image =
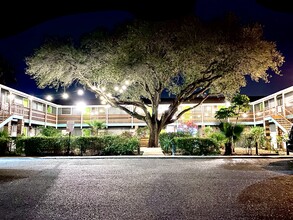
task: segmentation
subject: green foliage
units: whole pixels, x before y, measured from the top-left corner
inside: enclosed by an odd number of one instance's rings
[[[243,113],[249,110],[249,102],[250,100],[248,96],[247,95],[237,94],[235,95],[234,95],[232,99],[231,104],[229,107],[219,109],[215,114],[215,118],[216,118],[220,120],[227,119],[233,117],[237,117],[241,114],[239,113]],[[237,121],[236,122],[237,124]]]
[[[207,136],[207,138],[212,139],[217,145],[218,146],[222,148],[224,148],[225,144],[227,141],[227,139],[225,135],[221,132],[215,132]]]
[[[97,120],[92,120],[94,121],[90,121],[86,123],[90,126],[90,129],[92,133],[93,136],[97,136],[99,135],[99,131],[105,128],[106,128],[106,124],[104,122]]]
[[[103,149],[102,154],[105,155],[133,155],[135,150],[138,149],[139,145],[139,140],[136,138],[128,138],[116,136],[114,140],[111,142]]]
[[[0,155],[2,155],[2,156],[6,154],[8,150],[8,144],[10,140],[9,139],[9,138],[4,137],[0,137]]]
[[[4,155],[7,154],[9,149],[8,150],[8,146],[11,140],[7,131],[8,130],[2,130],[4,131],[0,131],[0,155]]]
[[[240,136],[244,129],[244,127],[243,125],[235,124],[227,122],[221,122],[219,125],[220,130],[221,130],[226,137],[230,140],[234,140],[235,141],[239,140]]]
[[[249,78],[255,81],[263,80],[267,83],[271,73],[280,74],[280,68],[284,62],[284,56],[277,50],[275,42],[264,40],[262,26],[258,24],[241,25],[233,16],[217,19],[212,22],[204,22],[193,16],[187,16],[180,19],[154,22],[149,22],[142,20],[136,20],[124,24],[115,31],[108,32],[103,29],[87,35],[78,43],[71,41],[48,41],[43,45],[31,56],[26,58],[26,73],[36,80],[39,87],[43,88],[47,86],[59,88],[69,86],[73,83],[78,82],[106,100],[106,102],[121,109],[136,118],[145,121],[152,131],[160,130],[177,120],[176,115],[181,115],[190,109],[178,111],[179,105],[196,97],[217,94],[224,94],[227,98],[246,85],[246,79]],[[176,102],[171,103],[165,112],[158,114],[158,108],[160,101],[160,97],[164,91],[168,91],[170,95],[173,95]],[[127,84],[127,88],[121,93],[116,87],[121,88]],[[125,105],[133,105],[133,109],[125,107]],[[146,101],[152,104],[150,108],[146,105]]]
[[[41,127],[40,128],[40,135],[46,137],[60,137],[61,135],[61,131],[53,127],[47,127],[43,126]]]
[[[73,152],[82,152],[82,154],[91,155],[133,155],[135,150],[139,147],[139,142],[137,138],[129,138],[117,136],[100,136],[98,137],[81,137],[71,138],[70,151]],[[65,137],[58,138],[52,137],[33,137],[29,138],[22,138],[17,141],[17,147],[21,153],[23,148],[26,156],[36,156],[59,155],[65,155],[67,151],[67,147],[69,146],[69,138]]]
[[[91,129],[82,129],[82,136],[86,137],[90,137],[91,135]]]
[[[175,149],[176,147],[174,140],[175,137],[191,137],[191,134],[188,132],[171,132],[169,133],[161,133],[159,136],[160,147],[161,147],[164,153],[170,153],[172,150],[172,145]]]
[[[259,147],[263,147],[267,144],[266,143],[265,131],[263,127],[253,127],[251,128],[249,133],[251,138],[252,138],[254,146],[257,142],[258,146]]]
[[[195,155],[212,155],[219,154],[220,152],[219,147],[216,142],[212,139],[207,138],[187,137],[177,137],[173,139],[177,147],[178,148],[182,150],[182,154]]]
[[[0,131],[0,138],[9,138],[9,135],[7,130],[2,130],[4,131]]]
[[[22,144],[24,145],[24,151],[26,156],[37,156],[56,155],[64,155],[66,151],[68,144],[68,138],[62,137],[64,138],[58,137],[33,137],[29,138],[26,138],[22,140]]]
[[[102,150],[103,150],[111,140],[111,137],[101,136],[103,137],[78,137],[74,140],[72,144],[73,148],[75,148],[79,149],[82,153],[83,154],[87,154],[89,151],[91,155],[100,155]]]
[[[26,137],[20,136],[15,139],[16,151],[15,153],[18,155],[21,155],[25,153],[25,141]]]
[[[220,121],[219,127],[221,131],[226,136],[227,140],[225,144],[225,155],[229,155],[232,154],[232,148],[233,143],[239,140],[242,132],[243,132],[244,128],[244,126],[237,124],[238,116],[239,118],[240,113],[246,112],[249,108],[249,97],[245,95],[237,94],[233,96],[230,107],[222,108],[215,113],[215,118],[219,119]],[[236,122],[234,123],[228,122],[222,120],[227,120],[231,117],[236,117]]]

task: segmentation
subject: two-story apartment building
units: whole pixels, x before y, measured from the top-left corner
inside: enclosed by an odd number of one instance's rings
[[[66,131],[68,124],[74,124],[73,135],[82,135],[82,130],[89,127],[88,122],[90,121],[97,120],[105,122],[109,132],[115,133],[127,130],[132,131],[136,128],[141,126],[145,126],[144,122],[132,117],[121,110],[107,105],[98,104],[94,105],[85,105],[82,110],[79,105],[62,105],[47,101],[16,90],[0,84],[0,129],[6,128],[12,137],[22,134],[28,136],[32,136],[36,135],[39,126],[51,126]],[[250,103],[251,108],[238,119],[238,122],[252,126],[262,126],[266,128],[266,135],[270,136],[273,144],[275,144],[277,135],[288,132],[292,125],[293,117],[293,86],[257,100]],[[226,104],[224,97],[211,97],[202,104],[190,111],[185,113],[179,120],[167,127],[168,131],[175,131],[178,126],[187,121],[191,121],[197,124],[199,129],[205,126],[211,126],[216,125],[220,122],[214,118],[215,112]],[[168,100],[163,100],[158,110],[162,112],[168,107]],[[183,109],[196,104],[198,100],[194,100],[179,107]],[[127,106],[129,109],[133,106]]]

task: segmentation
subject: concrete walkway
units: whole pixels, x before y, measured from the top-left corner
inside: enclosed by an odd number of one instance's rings
[[[143,152],[142,156],[164,156],[164,155],[161,148],[157,147],[158,148],[153,148],[141,147],[140,150],[142,154]]]

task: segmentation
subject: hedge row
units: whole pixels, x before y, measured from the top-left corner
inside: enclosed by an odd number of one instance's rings
[[[171,153],[172,151],[172,147],[175,152],[179,152],[184,155],[209,155],[220,154],[220,148],[217,143],[213,139],[209,138],[205,138],[193,137],[189,133],[183,132],[179,132],[175,133],[164,133],[160,134],[159,139],[160,145],[164,153]]]
[[[10,141],[10,140],[9,138],[1,137],[0,138],[0,156],[3,156],[7,153],[8,149],[8,145]]]
[[[190,137],[181,137],[179,138],[177,137],[173,139],[177,147],[182,150],[182,154],[186,155],[211,155],[220,154],[220,148],[217,144],[213,139],[206,138]]]
[[[99,137],[71,137],[70,142],[68,137],[39,137],[21,138],[16,141],[16,146],[19,152],[23,152],[27,156],[38,156],[61,155],[66,155],[68,152],[68,148],[71,155],[129,155],[134,154],[134,151],[138,148],[139,144],[138,139],[134,138],[125,138],[118,136],[103,136]]]

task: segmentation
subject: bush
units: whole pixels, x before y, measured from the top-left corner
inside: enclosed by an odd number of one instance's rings
[[[5,137],[0,137],[0,155],[3,156],[9,151],[8,149],[8,145],[10,141],[10,139]]]
[[[93,136],[89,137],[77,137],[73,143],[72,144],[72,148],[77,148],[80,150],[81,154],[98,155],[100,155],[102,151],[107,145],[107,143],[111,143],[112,139],[112,137],[104,136],[99,136],[101,137],[96,136]]]
[[[220,152],[219,147],[216,142],[213,139],[207,138],[187,137],[177,137],[173,139],[177,147],[182,150],[182,154],[195,155],[210,155],[219,154]]]
[[[27,138],[20,136],[15,139],[16,151],[15,153],[18,155],[21,155],[25,153],[25,139]]]
[[[83,137],[71,138],[70,149],[71,153],[77,151],[83,154],[94,155],[133,155],[135,150],[139,147],[139,142],[137,138],[129,138],[117,136],[103,136],[97,137]],[[36,156],[59,155],[64,155],[67,153],[67,149],[69,145],[69,137],[61,137],[57,138],[51,137],[32,137],[30,138],[21,138],[17,140],[16,144],[19,152],[24,152],[26,156]]]
[[[64,155],[66,152],[68,144],[68,138],[64,138],[58,137],[60,138],[50,137],[30,137],[32,138],[27,138],[23,139],[24,148],[25,150],[24,151],[26,156],[36,156],[55,155]]]
[[[103,155],[133,155],[135,150],[138,149],[139,145],[139,141],[138,139],[134,137],[132,138],[128,138],[117,136],[112,136],[115,138],[111,141],[107,142],[107,145],[103,151],[102,150]]]
[[[61,131],[56,128],[52,127],[46,127],[42,126],[40,131],[40,135],[42,136],[49,137],[57,137],[61,136]]]
[[[172,149],[172,144],[175,148],[174,138],[177,137],[191,137],[191,134],[188,132],[173,132],[169,133],[161,133],[159,136],[159,140],[160,146],[162,149],[164,153],[171,153]],[[176,149],[175,150],[176,152]]]

